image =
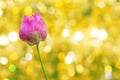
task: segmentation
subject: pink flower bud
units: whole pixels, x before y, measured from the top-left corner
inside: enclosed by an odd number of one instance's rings
[[[39,44],[40,41],[44,41],[46,39],[47,33],[47,28],[45,23],[40,15],[41,14],[34,14],[36,15],[32,15],[31,17],[24,16],[24,18],[21,25],[19,33],[20,38],[24,41],[28,43],[30,45],[34,45]]]

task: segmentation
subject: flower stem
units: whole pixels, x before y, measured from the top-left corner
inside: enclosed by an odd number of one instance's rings
[[[46,80],[48,80],[48,79],[44,66],[40,53],[40,50],[38,45],[40,44],[37,44],[36,46],[38,54],[39,59],[42,69],[43,72]]]

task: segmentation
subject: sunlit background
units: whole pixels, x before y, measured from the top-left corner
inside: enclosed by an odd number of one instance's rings
[[[41,14],[48,28],[48,35],[46,41],[40,43],[39,45],[41,53],[49,79],[50,80],[120,80],[120,0],[0,0],[0,80],[45,80],[43,73],[41,69],[41,65],[39,63],[37,52],[35,46],[30,46],[26,43],[19,39],[18,32],[24,15],[31,16],[32,14],[39,13]]]

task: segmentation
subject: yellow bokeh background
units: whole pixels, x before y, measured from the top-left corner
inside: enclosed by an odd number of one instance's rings
[[[48,30],[48,35],[45,41],[39,43],[40,50],[42,57],[49,79],[50,80],[120,80],[120,0],[0,0],[0,80],[45,80],[43,73],[41,69],[41,65],[39,63],[38,55],[35,46],[30,46],[26,43],[21,40],[20,39],[18,34],[22,20],[25,15],[30,16],[37,13],[41,14],[42,17],[46,23]]]

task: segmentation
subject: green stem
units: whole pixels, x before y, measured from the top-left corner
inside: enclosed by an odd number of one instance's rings
[[[46,80],[48,80],[48,79],[44,66],[40,53],[40,50],[38,45],[40,44],[37,44],[36,46],[38,54],[39,59],[42,69],[43,72]]]

